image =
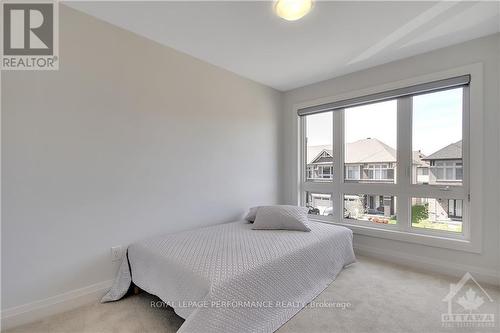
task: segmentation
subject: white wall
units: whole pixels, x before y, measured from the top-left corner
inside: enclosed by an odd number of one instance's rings
[[[500,144],[499,133],[499,75],[500,34],[491,36],[394,62],[297,89],[285,93],[283,142],[287,142],[282,151],[282,163],[287,166],[282,176],[284,203],[297,204],[297,149],[297,116],[292,109],[294,104],[324,97],[332,96],[398,81],[479,62],[484,64],[484,134],[483,132],[485,158],[482,171],[483,179],[484,216],[483,227],[483,248],[481,254],[475,254],[365,236],[355,235],[355,244],[360,250],[401,262],[408,260],[430,269],[455,274],[468,270],[491,282],[500,281],[500,233],[499,224],[500,218],[499,201],[500,178],[498,174]]]
[[[151,235],[236,220],[252,205],[277,202],[279,198],[278,147],[282,97],[281,93],[128,32],[61,5],[60,12],[60,71],[2,72],[2,310],[8,310],[21,305],[32,304],[29,310],[50,297],[112,279],[116,268],[110,261],[110,246],[125,245]]]

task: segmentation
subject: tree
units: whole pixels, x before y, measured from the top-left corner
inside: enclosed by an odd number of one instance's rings
[[[422,205],[413,205],[412,208],[412,223],[419,223],[420,221],[428,219],[428,205],[426,204]]]

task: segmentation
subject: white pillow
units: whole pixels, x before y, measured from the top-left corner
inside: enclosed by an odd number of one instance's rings
[[[262,206],[258,207],[256,217],[252,229],[261,229],[272,230],[277,229],[288,230],[309,231],[311,230],[308,225],[308,208],[295,206],[281,205],[276,206]]]

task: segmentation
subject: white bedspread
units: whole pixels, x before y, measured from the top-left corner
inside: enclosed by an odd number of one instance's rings
[[[246,220],[177,233],[159,236],[132,245],[128,248],[131,276],[126,258],[123,263],[114,285],[103,301],[117,300],[125,294],[131,281],[144,290],[159,297],[174,308],[177,314],[186,319],[178,332],[274,332],[321,292],[332,282],[343,267],[355,261],[352,244],[352,231],[346,228],[318,222],[310,222],[311,232],[275,230],[251,230],[251,225]]]

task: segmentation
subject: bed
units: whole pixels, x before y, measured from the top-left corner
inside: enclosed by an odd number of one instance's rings
[[[178,332],[274,332],[311,301],[329,285],[343,268],[355,261],[352,244],[352,231],[344,227],[310,221],[311,232],[280,230],[253,230],[246,220],[154,237],[129,246],[127,256],[122,263],[111,290],[103,297],[103,302],[118,300],[124,296],[132,283],[149,293],[156,295],[168,305],[172,306],[178,315],[185,319]]]

